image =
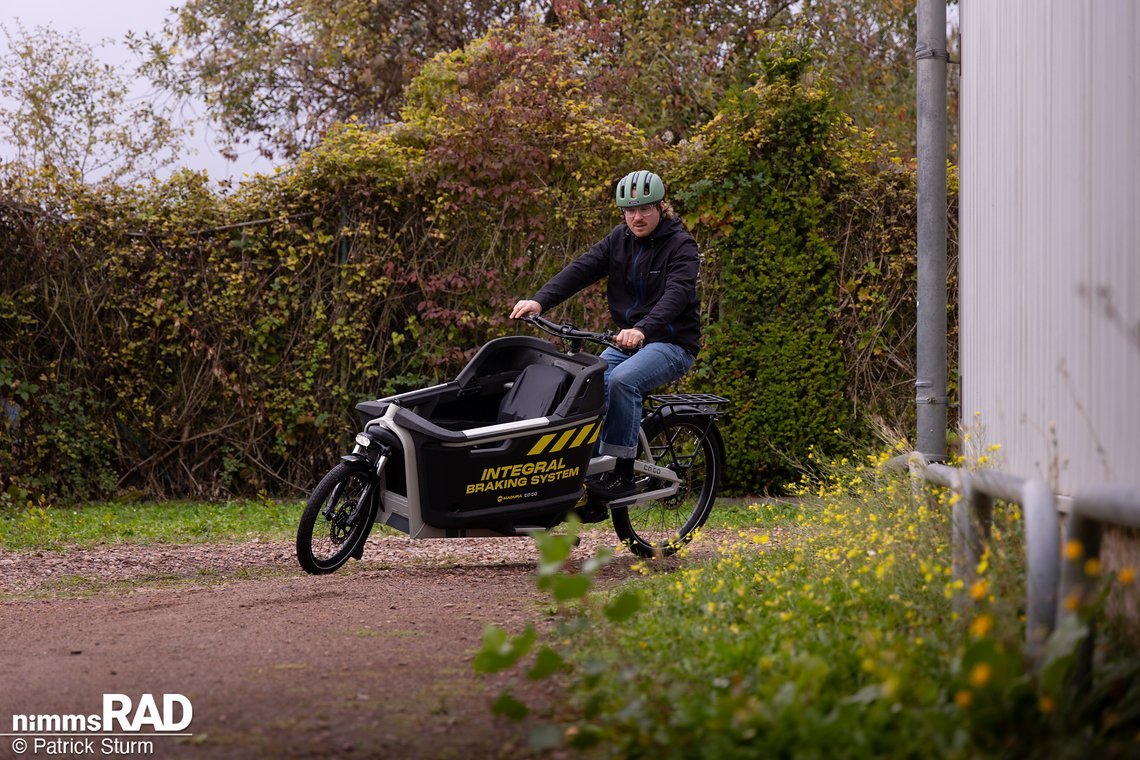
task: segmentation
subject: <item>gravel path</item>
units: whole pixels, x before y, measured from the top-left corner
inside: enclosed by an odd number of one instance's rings
[[[524,728],[492,715],[489,708],[504,679],[473,676],[470,662],[486,624],[495,623],[517,633],[528,623],[548,626],[548,600],[534,589],[534,542],[516,538],[413,541],[404,537],[371,537],[363,559],[330,576],[310,577],[298,569],[290,541],[141,547],[113,546],[58,552],[0,553],[0,725],[10,725],[12,715],[87,715],[101,713],[103,694],[183,694],[193,705],[192,737],[155,737],[152,750],[135,756],[214,758],[281,757],[528,758]],[[600,583],[612,584],[635,575],[635,558],[623,552],[601,572]],[[598,546],[616,544],[612,532],[587,532],[571,563],[591,557]],[[735,531],[703,536],[694,554],[708,556]],[[557,696],[546,685],[526,687],[536,703],[558,706]],[[663,572],[693,560],[668,559],[656,565]],[[0,757],[11,756],[11,736],[0,738]]]

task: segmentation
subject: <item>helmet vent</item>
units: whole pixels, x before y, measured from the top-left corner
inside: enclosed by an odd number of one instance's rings
[[[662,180],[658,175],[646,170],[638,170],[627,175],[619,181],[615,192],[617,204],[622,207],[628,207],[658,202],[664,198],[665,190]]]

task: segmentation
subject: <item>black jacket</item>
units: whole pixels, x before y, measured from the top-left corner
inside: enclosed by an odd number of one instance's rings
[[[607,297],[612,319],[620,328],[637,328],[645,334],[647,342],[666,342],[678,345],[696,357],[700,344],[700,313],[697,287],[699,260],[697,245],[679,220],[663,218],[652,234],[645,238],[637,238],[624,223],[619,224],[604,238],[568,265],[541,288],[533,298],[547,311],[594,282],[608,276]]]

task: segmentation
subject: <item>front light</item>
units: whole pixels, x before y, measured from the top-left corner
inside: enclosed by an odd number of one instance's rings
[[[366,449],[371,446],[372,440],[367,434],[363,433],[358,433],[355,437],[356,444]]]

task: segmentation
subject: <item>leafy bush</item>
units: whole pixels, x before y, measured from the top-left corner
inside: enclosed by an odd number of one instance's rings
[[[844,399],[845,370],[835,334],[837,253],[826,235],[831,203],[845,178],[842,152],[845,124],[826,91],[810,83],[808,63],[802,51],[788,51],[771,63],[765,80],[726,105],[704,130],[682,166],[679,199],[694,229],[712,237],[708,250],[717,284],[705,357],[692,382],[698,389],[727,395],[733,402],[725,432],[728,466],[727,489],[757,494],[787,480],[811,444],[833,453],[845,447],[840,435],[851,431],[851,413]]]
[[[96,190],[43,176],[8,175],[2,219],[5,265],[11,264],[0,298],[0,359],[41,390],[20,405],[19,433],[0,439],[6,466],[1,485],[91,499],[127,487],[159,495],[304,491],[335,458],[353,423],[353,402],[450,378],[484,341],[506,331],[508,306],[568,260],[572,249],[605,233],[610,209],[593,181],[620,172],[640,139],[627,125],[598,117],[586,94],[568,84],[564,98],[544,84],[548,76],[563,86],[570,60],[538,39],[518,39],[516,57],[536,59],[512,75],[499,56],[481,56],[482,42],[460,57],[471,80],[486,83],[474,105],[467,92],[451,92],[437,67],[426,70],[417,92],[433,91],[443,119],[426,109],[398,130],[376,131],[347,123],[280,176],[254,178],[229,195],[212,193],[203,175],[185,173],[146,187]],[[89,461],[78,467],[51,467],[65,453],[34,445],[50,426],[96,419],[96,429],[73,430]],[[62,395],[84,407],[65,421],[45,402]],[[538,112],[542,129],[523,128]]]
[[[1082,694],[1068,688],[1073,654],[1082,637],[1079,630],[1058,629],[1039,677],[1024,660],[1024,625],[1017,600],[1024,599],[1023,528],[1017,508],[997,507],[992,542],[969,589],[950,576],[949,506],[915,498],[909,482],[877,471],[885,456],[858,463],[826,463],[822,480],[804,478],[797,488],[800,507],[790,525],[785,507],[756,506],[757,526],[721,546],[717,559],[660,575],[646,565],[647,578],[630,584],[643,598],[636,616],[620,625],[585,625],[569,658],[576,719],[563,734],[569,742],[594,746],[619,757],[839,757],[1124,756],[1133,750],[1140,719],[1140,664],[1127,631],[1118,631],[1104,643],[1104,661],[1090,689]],[[971,612],[960,617],[951,608],[954,596],[966,596]],[[1134,582],[1132,571],[1104,579],[1109,586]]]
[[[860,422],[888,432],[887,439],[896,438],[915,427],[915,408],[912,390],[916,375],[915,344],[917,277],[917,190],[915,169],[895,159],[882,163],[881,157],[890,150],[863,138],[848,148],[845,164],[853,179],[833,201],[826,236],[838,253],[837,294],[834,323],[847,374],[846,396]],[[950,166],[947,211],[948,335],[949,391],[952,398],[957,398],[957,244],[958,188],[956,168]]]
[[[794,44],[772,49],[762,82],[730,99],[697,137],[675,149],[655,142],[607,110],[582,70],[584,43],[537,24],[497,31],[425,66],[408,91],[403,123],[376,130],[351,122],[336,127],[284,171],[217,192],[203,175],[187,172],[145,186],[92,188],[43,173],[0,172],[0,406],[0,492],[16,503],[34,491],[84,499],[137,488],[152,496],[305,491],[335,457],[353,426],[353,402],[450,378],[483,341],[515,329],[504,316],[515,299],[527,295],[617,222],[609,183],[629,170],[653,164],[669,178],[670,194],[706,252],[703,287],[708,342],[689,382],[733,399],[725,431],[730,459],[724,485],[733,492],[778,491],[811,445],[842,452],[872,414],[904,428],[910,404],[898,402],[898,389],[913,367],[907,346],[912,325],[913,250],[904,241],[913,173],[879,161],[882,150],[849,129],[806,53]],[[600,287],[559,308],[556,318],[600,328],[607,318]]]

